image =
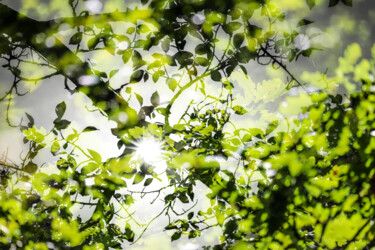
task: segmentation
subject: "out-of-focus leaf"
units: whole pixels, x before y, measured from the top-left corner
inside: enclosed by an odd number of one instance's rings
[[[329,3],[329,7],[332,7],[338,4],[340,0],[330,0]]]
[[[297,27],[308,25],[314,23],[314,21],[311,21],[306,19],[302,19],[298,22]]]
[[[36,172],[38,168],[38,167],[35,163],[31,162],[29,162],[25,167],[25,171],[30,174],[32,174]]]
[[[75,45],[79,44],[82,40],[82,32],[78,32],[76,33],[70,38],[69,43],[70,44]]]
[[[348,6],[353,6],[352,0],[342,0],[343,3]]]
[[[131,76],[130,79],[130,83],[136,83],[142,80],[142,79],[144,72],[143,70],[139,70],[135,71]]]
[[[158,106],[160,103],[160,97],[157,91],[155,91],[152,95],[150,99],[151,103],[154,107]]]
[[[310,9],[312,9],[315,5],[315,0],[306,0],[306,2]]]
[[[58,118],[61,119],[64,114],[66,110],[66,105],[64,101],[60,103],[56,106],[55,110],[55,114],[56,113]]]
[[[84,128],[82,132],[89,132],[99,130],[95,127],[93,126],[89,126],[85,128],[85,130]]]

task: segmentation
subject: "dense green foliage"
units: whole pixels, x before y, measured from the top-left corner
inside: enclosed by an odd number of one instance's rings
[[[22,132],[29,150],[19,164],[4,158],[0,163],[0,247],[6,249],[12,246],[29,249],[69,248],[92,249],[124,248],[130,244],[136,245],[155,220],[165,216],[162,234],[169,233],[171,241],[203,237],[206,232],[214,228],[221,228],[219,241],[203,246],[208,249],[272,249],[341,248],[357,249],[375,246],[374,206],[375,180],[374,156],[375,144],[375,102],[374,85],[375,45],[367,58],[362,58],[360,45],[352,44],[339,59],[334,74],[304,72],[302,81],[288,70],[287,65],[310,55],[319,48],[301,36],[312,21],[298,17],[299,10],[289,10],[290,5],[276,1],[253,0],[245,1],[171,1],[163,0],[141,1],[137,7],[126,8],[113,1],[120,10],[97,14],[82,10],[83,1],[72,0],[57,7],[72,14],[46,21],[31,6],[24,5],[23,16],[6,5],[0,4],[0,53],[3,66],[12,76],[9,87],[0,100],[6,109],[6,123]],[[20,124],[13,124],[8,116],[14,99],[27,93],[41,82],[55,79],[61,75],[67,92],[89,98],[97,113],[116,123],[112,131],[122,152],[119,156],[106,159],[90,145],[79,143],[84,134],[99,132],[95,124],[79,129],[65,116],[69,106],[63,101],[56,104],[53,124],[48,131],[36,124],[37,118],[26,113]],[[285,73],[286,79],[272,79],[257,84],[250,78],[249,63],[270,66]],[[139,223],[133,214],[137,201],[151,205],[157,203],[157,214],[146,223]],[[49,152],[54,160],[47,170],[34,162],[42,152]],[[308,10],[326,3],[294,0]],[[352,6],[352,0],[331,1],[328,6]],[[120,85],[114,79],[126,66],[132,73],[121,77]],[[106,68],[91,61],[95,56],[106,63]],[[197,188],[201,182],[209,190],[206,195]],[[257,122],[241,124],[242,116]],[[282,102],[278,111],[266,109]],[[175,107],[187,101],[181,112]],[[146,143],[146,155],[138,150]],[[149,83],[155,86],[149,95]],[[293,95],[288,95],[289,90],[296,90]]]

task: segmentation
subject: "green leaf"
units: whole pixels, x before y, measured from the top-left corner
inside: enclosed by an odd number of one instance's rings
[[[240,65],[240,67],[244,73],[246,75],[247,75],[247,71],[245,67],[242,65]]]
[[[87,43],[87,46],[89,50],[91,50],[95,48],[100,41],[97,37],[95,37],[90,39],[89,39]]]
[[[309,6],[310,10],[315,6],[315,0],[306,0],[307,5]]]
[[[211,79],[214,81],[218,81],[218,83],[221,79],[221,75],[219,71],[217,70],[213,71],[211,74]]]
[[[25,167],[25,171],[30,174],[32,174],[36,172],[38,168],[38,166],[32,162],[29,162]]]
[[[155,91],[152,95],[150,99],[151,103],[154,107],[158,106],[160,103],[160,97],[157,91]]]
[[[132,87],[131,89],[131,87],[127,87],[125,90],[125,93],[130,94],[131,94]]]
[[[196,57],[195,60],[198,65],[204,66],[208,66],[209,62],[209,60],[203,57]]]
[[[250,59],[255,59],[257,56],[256,52],[250,52],[247,47],[242,47],[236,55],[237,60],[241,63],[248,63]]]
[[[54,120],[54,124],[57,130],[61,130],[65,129],[69,126],[71,122],[67,120],[63,119],[64,120],[56,119]]]
[[[66,141],[69,142],[70,142],[76,139],[79,135],[76,133],[72,133],[74,134],[71,134],[66,137]]]
[[[115,69],[115,70],[110,71],[109,77],[112,78],[117,72],[118,74],[119,69]]]
[[[51,146],[51,152],[56,152],[60,150],[60,143],[59,145],[58,141],[54,141]]]
[[[128,34],[133,34],[135,31],[135,27],[129,27],[126,32]]]
[[[170,41],[169,39],[165,39],[162,43],[161,46],[163,51],[166,53],[169,51],[170,45]]]
[[[169,203],[175,199],[175,194],[170,194],[166,196],[165,195],[164,201],[165,199],[165,204]]]
[[[56,106],[55,111],[56,115],[57,114],[58,119],[62,118],[62,117],[64,114],[66,110],[66,105],[64,101],[60,103]]]
[[[329,7],[332,7],[338,4],[340,0],[330,0],[329,3]]]
[[[159,68],[163,65],[162,64],[160,60],[157,60],[152,63],[148,64],[147,69],[149,70],[155,68]]]
[[[132,196],[127,194],[123,196],[123,197],[125,204],[129,206],[130,205],[134,203],[134,200]]]
[[[246,109],[239,105],[235,105],[237,106],[233,107],[234,112],[239,115],[242,115],[247,113]]]
[[[141,173],[137,173],[134,177],[133,184],[137,184],[141,182],[142,182],[145,177],[146,176],[139,174]]]
[[[93,126],[89,126],[85,128],[85,130],[84,128],[82,132],[89,132],[99,130],[95,127]]]
[[[214,131],[214,127],[211,125],[209,125],[203,128],[203,129],[199,131],[202,135],[207,135],[211,134],[212,131]]]
[[[312,47],[306,50],[302,51],[302,55],[305,57],[309,57],[312,53],[314,50],[319,50],[321,49],[313,48]]]
[[[189,219],[187,220],[191,220],[194,215],[194,212],[190,212],[187,217]]]
[[[149,178],[145,180],[144,185],[145,186],[147,186],[151,184],[153,180],[153,178]]]
[[[196,46],[195,49],[195,53],[199,55],[207,54],[209,50],[209,46],[206,44],[200,44]]]
[[[126,49],[124,52],[123,56],[122,54],[122,59],[125,65],[127,62],[128,62],[132,55],[133,51],[130,49]]]
[[[29,128],[33,127],[34,123],[34,119],[33,118],[30,114],[26,113],[25,113],[29,121],[28,126]]]
[[[150,29],[146,24],[142,24],[139,28],[140,33],[146,33],[150,31]]]
[[[273,121],[267,126],[266,131],[266,135],[270,134],[272,132],[277,128],[279,124],[278,120],[274,120],[276,121]]]
[[[285,13],[280,13],[277,17],[277,18],[279,22],[283,22],[284,21],[286,17]]]
[[[70,38],[69,43],[70,44],[74,45],[79,44],[82,40],[82,32],[78,32],[76,33]]]
[[[185,203],[189,203],[189,200],[186,194],[185,193],[181,193],[178,197],[178,198],[181,202],[187,204]]]
[[[136,93],[135,94],[135,95],[137,99],[141,106],[143,105],[143,97],[140,95]]]
[[[143,70],[139,70],[135,71],[131,76],[130,79],[130,83],[135,83],[141,81],[143,76],[144,72]]]
[[[224,25],[223,24],[223,29],[226,33],[231,34],[235,31],[239,29],[242,25],[241,23],[237,22],[232,22],[228,23]]]
[[[235,60],[231,60],[231,62],[229,66],[225,68],[225,71],[228,76],[232,75],[231,74],[237,66],[238,64],[239,63]]]
[[[43,129],[39,130],[36,129],[34,125],[32,128],[30,128],[23,130],[23,133],[27,140],[34,141],[40,144],[44,141],[45,135],[44,136],[45,132]]]
[[[90,153],[90,154],[92,158],[96,163],[101,164],[102,162],[102,158],[100,154],[93,150],[89,149],[86,150]]]
[[[297,27],[298,27],[311,24],[312,23],[314,23],[314,21],[311,21],[306,19],[302,19],[298,22]]]
[[[100,165],[98,164],[93,162],[89,162],[88,164],[82,167],[81,174],[83,175],[87,175],[95,171],[100,168]]]
[[[244,40],[244,34],[240,33],[242,34],[235,34],[233,38],[233,43],[234,47],[238,49],[242,44]]]
[[[229,90],[233,88],[234,87],[232,83],[229,81],[227,80],[223,82],[223,83],[225,87],[225,89],[228,89]]]
[[[253,25],[249,24],[251,25],[247,25],[249,26],[247,27],[249,31],[251,37],[256,38],[258,38],[262,33],[262,28],[258,27],[260,26]]]
[[[175,57],[180,65],[182,66],[180,67],[186,67],[184,66],[191,65],[193,63],[193,59],[190,58],[194,56],[193,55],[191,52],[185,51],[181,51],[183,52],[178,52],[175,56]]]
[[[167,115],[167,113],[166,108],[159,108],[155,110],[162,115],[165,115],[163,116]]]
[[[181,236],[182,233],[180,232],[176,232],[172,235],[171,240],[172,241],[178,240]]]
[[[158,73],[159,72],[155,72],[154,74],[153,72],[152,79],[155,84],[158,80],[160,76]]]
[[[178,85],[177,81],[173,78],[168,78],[166,82],[167,82],[169,89],[171,89],[172,91],[176,91],[175,90]]]
[[[249,131],[252,137],[253,136],[254,136],[260,139],[262,139],[264,137],[264,133],[263,130],[262,130],[258,128],[251,128],[253,129],[249,129]]]
[[[289,63],[290,62],[292,62],[296,56],[297,54],[296,50],[290,50],[288,56]]]
[[[125,230],[124,237],[124,238],[130,242],[133,242],[134,240],[134,233],[131,229],[127,227]]]
[[[156,59],[163,59],[164,57],[164,55],[159,53],[153,53],[152,56],[153,57]]]
[[[352,0],[342,0],[343,4],[347,6],[352,6],[353,5]]]
[[[146,40],[136,40],[134,43],[134,47],[137,48],[141,48],[145,49],[145,48],[148,43],[148,41]]]

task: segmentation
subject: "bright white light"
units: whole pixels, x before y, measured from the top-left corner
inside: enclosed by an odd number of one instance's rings
[[[162,158],[163,151],[161,142],[157,141],[153,138],[145,138],[140,141],[136,143],[135,142],[136,148],[136,157],[138,157],[147,163],[155,163],[161,160]]]
[[[116,74],[111,77],[111,79],[110,83],[112,88],[118,88],[122,85],[124,84],[124,78],[126,78],[130,76],[134,71],[133,71],[132,67],[128,66],[123,66],[123,67],[119,69],[119,70]]]
[[[101,12],[103,5],[100,1],[96,0],[89,0],[91,1],[86,1],[85,4],[86,8],[94,14],[97,14]]]
[[[125,41],[123,41],[119,43],[117,47],[119,47],[117,48],[121,50],[125,50],[129,47],[129,43]]]
[[[46,39],[46,40],[45,42],[46,46],[50,48],[51,47],[55,45],[56,39],[54,37],[50,36]]]
[[[192,22],[197,25],[200,25],[204,23],[205,21],[205,16],[201,14],[195,14],[192,18]]]
[[[118,116],[119,121],[122,123],[126,123],[128,121],[128,117],[126,113],[124,112],[120,112]]]
[[[133,73],[133,72],[132,68],[128,66],[125,66],[120,69],[120,70],[115,76],[122,78],[129,76]],[[113,78],[112,79],[113,81]]]
[[[71,30],[71,26],[69,24],[65,23],[64,23],[60,25],[58,29],[60,34],[64,36],[67,36]]]
[[[265,162],[264,164],[263,162],[263,166],[266,170],[266,173],[267,177],[271,177],[275,176],[277,172],[276,171],[272,169],[272,164],[267,162]]]
[[[186,93],[187,96],[191,99],[197,102],[199,102],[203,100],[203,96],[199,93],[195,92],[197,91],[192,90],[188,90]]]
[[[227,113],[231,115],[235,114],[235,111],[233,109],[229,108],[228,110],[227,108]]]
[[[179,244],[178,246],[179,250],[194,250],[199,249],[200,246],[198,244],[189,242],[185,244]]]
[[[80,77],[79,78],[78,80],[81,85],[88,86],[94,85],[99,83],[99,80],[97,76],[89,75],[85,75]]]
[[[301,34],[300,34],[295,37],[294,42],[295,47],[301,51],[303,51],[309,49],[311,45],[309,37],[305,35]]]

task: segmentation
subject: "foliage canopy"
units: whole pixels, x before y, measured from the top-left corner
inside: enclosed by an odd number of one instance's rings
[[[287,67],[323,48],[305,33],[314,22],[298,15],[326,4],[321,1],[291,1],[302,6],[299,10],[283,1],[247,0],[225,1],[147,0],[135,1],[126,5],[117,1],[106,1],[107,11],[101,11],[96,0],[83,1],[71,0],[64,3],[57,1],[39,2],[34,6],[23,3],[18,11],[0,2],[0,51],[3,67],[12,77],[5,85],[5,93],[0,99],[8,125],[22,132],[28,151],[18,164],[4,157],[0,163],[0,248],[19,247],[29,249],[70,248],[96,249],[123,248],[140,241],[157,219],[164,218],[162,227],[173,241],[203,237],[216,229],[221,229],[218,241],[201,244],[207,249],[362,248],[374,246],[375,171],[374,166],[375,134],[375,108],[374,79],[375,45],[370,56],[362,57],[361,47],[355,43],[348,47],[333,74],[304,72],[297,78]],[[66,117],[70,107],[64,101],[57,103],[49,130],[39,126],[36,118],[26,112],[18,125],[10,117],[14,100],[33,91],[47,81],[60,81],[68,93],[90,100],[93,110],[85,110],[112,121],[111,133],[117,138],[120,154],[106,159],[90,145],[81,143],[81,137],[100,132],[94,123],[82,128]],[[286,77],[257,83],[250,76],[254,70],[260,70],[259,65],[283,72]],[[145,223],[140,222],[134,212],[148,205],[154,206],[155,215]],[[329,0],[328,7],[353,6],[350,0]],[[52,159],[48,169],[37,163],[47,152]],[[277,111],[269,109],[282,103]],[[52,15],[54,9],[62,14]]]

